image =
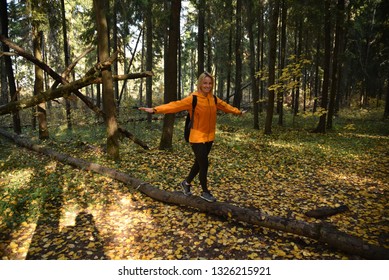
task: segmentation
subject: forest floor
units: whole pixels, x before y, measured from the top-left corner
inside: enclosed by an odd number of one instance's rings
[[[0,136],[0,259],[170,259],[358,259],[358,256],[346,255],[314,240],[278,231],[225,220],[198,212],[193,209],[157,202],[119,182],[91,172],[75,169],[44,156],[17,146]],[[389,248],[389,217],[388,213],[389,181],[389,120],[383,120],[376,111],[361,110],[352,113],[345,112],[335,120],[335,128],[324,135],[309,132],[315,125],[316,118],[298,116],[281,127],[274,126],[272,136],[252,129],[252,114],[240,118],[225,115],[219,116],[217,139],[210,155],[209,188],[218,200],[244,207],[260,209],[270,215],[288,217],[313,223],[320,221],[308,217],[303,213],[324,206],[348,205],[349,211],[329,217],[325,221],[345,232],[362,238],[370,243]],[[176,120],[173,151],[158,151],[161,122],[154,122],[149,126],[144,123],[128,123],[126,127],[151,147],[148,152],[125,138],[121,145],[121,162],[108,161],[103,151],[105,130],[102,125],[79,122],[70,133],[64,125],[50,128],[51,139],[40,143],[60,152],[117,169],[169,191],[179,190],[179,184],[187,174],[192,163],[192,151],[182,136],[183,121]],[[36,132],[26,130],[25,135],[37,142]],[[193,190],[195,196],[201,193],[196,180]]]

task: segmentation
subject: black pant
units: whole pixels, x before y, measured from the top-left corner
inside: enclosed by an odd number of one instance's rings
[[[188,184],[189,183],[192,182],[196,175],[199,174],[200,185],[201,185],[203,192],[209,192],[207,186],[207,176],[209,163],[208,158],[209,153],[210,153],[213,143],[214,142],[207,142],[205,143],[193,143],[191,144],[195,157],[195,161],[186,180]]]

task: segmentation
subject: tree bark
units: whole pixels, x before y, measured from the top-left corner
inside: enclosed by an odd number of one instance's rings
[[[171,4],[170,18],[169,29],[169,41],[167,55],[167,66],[165,70],[166,83],[165,86],[165,103],[177,100],[177,60],[178,40],[180,33],[180,22],[181,0],[173,0]],[[160,144],[159,149],[163,150],[172,148],[173,129],[174,125],[175,115],[173,114],[166,114],[164,117],[163,129]]]
[[[46,106],[45,102],[41,102],[43,103],[37,104],[36,110],[36,114],[33,118],[37,117],[38,121],[38,127],[39,139],[43,140],[49,138],[49,133],[47,125],[47,119]],[[38,60],[42,60],[42,40],[43,32],[39,31],[39,24],[33,24],[33,43],[34,55]],[[44,87],[44,73],[42,69],[35,65],[35,70],[34,91],[34,95],[36,95],[43,91]]]
[[[296,20],[296,31],[295,29],[296,37],[296,63],[300,63],[302,48],[303,27],[303,19],[301,15],[300,18]],[[294,100],[294,107],[293,105],[294,112],[294,116],[297,116],[299,112],[300,101],[300,97],[301,79],[300,74],[295,77],[296,82],[296,86],[294,90],[295,91]]]
[[[83,170],[92,171],[122,182],[156,200],[165,203],[178,205],[197,209],[197,210],[229,220],[244,222],[250,224],[282,231],[293,234],[310,238],[326,244],[331,247],[350,255],[356,255],[368,259],[389,259],[389,249],[370,244],[358,237],[341,232],[331,225],[324,223],[309,223],[288,218],[267,215],[259,209],[250,209],[237,206],[222,202],[209,203],[196,196],[186,196],[180,192],[171,192],[156,188],[148,183],[132,177],[126,173],[117,170],[59,153],[46,147],[35,144],[27,139],[0,129],[0,134],[21,146],[46,155],[61,162]]]
[[[279,73],[279,77],[281,77],[283,69],[284,69],[285,65],[286,56],[286,52],[287,34],[286,30],[288,11],[288,4],[286,0],[282,0],[281,9],[281,23],[280,46],[280,50]],[[278,125],[282,126],[284,122],[283,117],[284,119],[284,111],[283,107],[284,99],[284,90],[279,90],[277,93],[277,111],[279,115],[278,124]]]
[[[279,11],[279,0],[274,0],[270,2],[272,12],[271,13],[271,17],[269,41],[269,70],[268,87],[273,86],[275,82],[275,65],[276,61],[277,41],[277,31]],[[268,100],[266,118],[265,125],[265,129],[264,134],[271,134],[272,128],[272,124],[274,108],[275,94],[274,89],[270,90],[269,88],[268,93]]]
[[[324,43],[324,53],[325,51],[324,60],[324,69],[322,89],[322,97],[320,106],[323,113],[320,117],[318,125],[314,132],[319,133],[326,133],[326,123],[328,103],[328,94],[330,82],[330,73],[331,51],[331,13],[330,8],[331,0],[324,0],[325,10],[325,17],[324,34],[325,38]]]
[[[153,15],[152,13],[153,7],[153,1],[147,1],[145,18],[146,30],[146,70],[152,71],[151,70],[153,67],[153,23],[152,19]],[[146,78],[146,103],[147,107],[152,107],[152,79],[153,78],[150,77]],[[152,118],[150,114],[147,114],[149,124],[150,123],[151,123]]]
[[[384,118],[388,118],[389,116],[389,73],[387,74],[386,89],[386,94],[385,105],[384,114]]]
[[[5,63],[6,74],[8,79],[8,86],[10,94],[11,101],[18,101],[18,91],[16,87],[15,79],[13,70],[11,57],[7,55],[4,59]],[[0,10],[1,30],[0,35],[5,36],[4,38],[8,37],[8,21],[7,4],[7,0],[1,0],[0,5]],[[12,113],[13,122],[13,126],[14,132],[20,134],[21,132],[21,124],[20,115],[18,111]],[[2,50],[7,53],[11,50],[7,44],[2,44]]]
[[[226,87],[226,97],[225,99],[227,103],[230,103],[231,89],[232,69],[232,62],[233,52],[232,48],[233,34],[233,23],[232,25],[233,19],[233,9],[232,0],[228,0],[226,4],[226,12],[227,10],[228,21],[230,24],[228,36],[228,52],[226,70],[227,70]]]
[[[67,69],[70,63],[70,48],[68,40],[67,30],[66,17],[66,12],[64,0],[61,0],[61,13],[63,40],[64,54],[64,58],[65,66]],[[70,100],[66,99],[65,101],[66,111],[66,115],[68,131],[72,129],[71,114],[71,107]],[[64,76],[68,81],[69,79],[68,75]]]
[[[107,134],[107,153],[110,158],[114,160],[120,160],[119,147],[119,134],[118,125],[116,117],[116,108],[113,85],[112,73],[111,66],[108,67],[102,70],[103,100],[103,104]],[[107,4],[104,0],[94,0],[94,4],[96,16],[96,22],[97,24],[99,61],[106,61],[109,57],[109,38],[107,18],[105,13],[108,9]]]
[[[204,48],[205,42],[205,0],[200,0],[198,3],[198,27],[197,48],[198,53],[197,70],[197,77],[199,77],[201,73],[203,73],[205,69],[204,67],[205,63],[205,51],[204,53],[205,47]]]
[[[118,1],[113,1],[113,13],[112,18],[113,24],[112,22],[113,40],[113,52],[117,52],[119,51],[118,44],[119,39],[118,38]],[[117,107],[117,111],[119,115],[119,85],[118,81],[113,81],[114,89],[114,100]],[[117,75],[118,73],[118,62],[119,61],[115,60],[113,70],[113,74]]]
[[[334,48],[333,55],[332,70],[332,74],[330,94],[328,110],[327,123],[327,129],[332,129],[333,125],[333,118],[335,114],[336,108],[336,104],[335,102],[339,94],[338,89],[338,85],[339,81],[338,80],[340,73],[340,65],[339,59],[341,55],[340,50],[342,43],[343,34],[344,16],[345,0],[338,0],[336,11],[336,26]]]
[[[252,0],[248,0],[246,3],[247,21],[246,21],[249,40],[250,58],[250,74],[251,86],[253,97],[253,113],[254,119],[253,124],[253,128],[259,130],[259,112],[258,108],[259,96],[259,89],[257,83],[256,68],[255,61],[256,63],[255,52],[255,47],[253,27],[254,19],[254,6]]]
[[[236,13],[236,26],[235,49],[235,60],[236,64],[235,79],[235,91],[234,95],[233,106],[240,109],[241,105],[242,97],[242,91],[241,87],[242,79],[242,33],[241,29],[242,13],[242,0],[237,0]]]

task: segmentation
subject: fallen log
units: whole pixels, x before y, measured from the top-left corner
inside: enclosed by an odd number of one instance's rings
[[[3,115],[35,106],[40,103],[55,99],[63,96],[88,85],[92,84],[96,77],[97,73],[94,74],[96,75],[92,75],[84,77],[71,83],[69,83],[59,88],[51,89],[48,90],[35,95],[28,98],[21,99],[17,101],[10,102],[0,106],[0,115]]]
[[[342,205],[338,207],[322,207],[312,210],[309,211],[305,213],[306,216],[315,218],[320,219],[322,219],[338,214],[348,211],[349,209],[346,205]]]
[[[7,45],[8,47],[13,49],[19,55],[38,66],[52,77],[56,81],[65,85],[70,83],[63,77],[57,73],[55,71],[42,61],[37,59],[31,54],[26,51],[22,48],[14,43],[4,36],[0,34],[0,41]],[[72,92],[80,99],[83,101],[86,106],[87,106],[99,116],[105,119],[105,113],[77,89],[74,89]],[[88,77],[106,67],[110,67],[111,63],[116,59],[117,53],[114,53],[109,59],[108,61],[98,63],[84,75]],[[119,125],[118,129],[121,134],[126,137],[130,139],[135,143],[139,145],[143,148],[147,150],[149,149],[146,143],[145,143],[136,137],[130,132]],[[130,74],[125,77],[128,79],[152,76],[153,74],[150,70],[145,72],[141,73]],[[98,83],[100,82],[98,77],[95,76],[94,83]],[[116,76],[112,77],[119,80],[123,78],[123,77],[120,78]]]
[[[46,147],[36,144],[29,140],[12,133],[0,129],[0,134],[21,146],[46,155],[61,162],[83,170],[92,171],[112,178],[127,184],[133,188],[158,201],[193,208],[203,212],[218,216],[224,218],[259,226],[282,231],[293,234],[310,238],[326,244],[330,247],[350,255],[355,255],[367,259],[389,259],[389,249],[368,243],[360,238],[340,231],[333,226],[326,223],[310,223],[283,217],[271,216],[258,209],[254,210],[233,205],[228,203],[222,202],[209,203],[196,196],[186,196],[179,192],[171,192],[156,188],[148,183],[132,177],[126,173],[94,163],[72,157],[68,155],[59,153]]]

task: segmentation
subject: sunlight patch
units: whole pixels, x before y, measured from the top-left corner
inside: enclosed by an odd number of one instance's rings
[[[30,182],[32,175],[33,177],[34,170],[30,168],[25,168],[27,169],[19,169],[12,172],[8,172],[2,181],[3,182],[7,184],[4,184],[8,187],[18,187],[22,186],[22,188],[25,187],[29,187],[28,183]]]

